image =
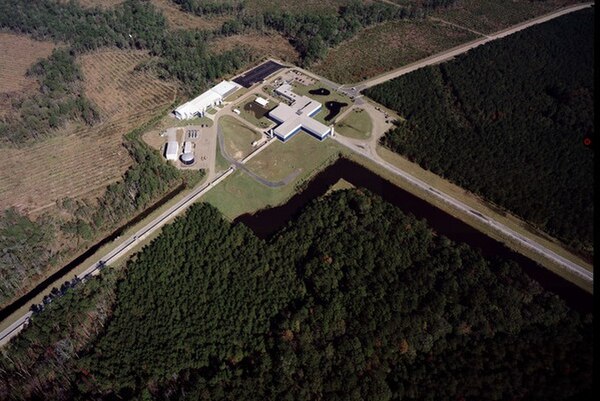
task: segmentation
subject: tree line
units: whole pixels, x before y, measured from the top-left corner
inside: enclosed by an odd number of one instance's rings
[[[29,375],[13,374],[26,368],[13,362],[25,352],[30,340],[17,338],[8,348],[0,369],[7,399],[31,399],[43,394],[46,399],[104,400],[113,399],[160,400],[281,399],[376,400],[449,399],[482,400],[538,399],[543,400],[585,399],[592,387],[592,317],[570,310],[563,301],[529,278],[514,261],[485,258],[476,250],[434,234],[424,221],[415,219],[365,190],[340,190],[313,202],[293,221],[268,241],[260,240],[245,226],[228,222],[211,206],[199,203],[164,229],[160,236],[129,261],[114,289],[114,299],[105,328],[74,351],[53,379],[43,375],[43,389],[32,385],[40,372]],[[58,350],[65,340],[42,314],[34,319],[29,338],[39,332],[53,332],[51,339],[44,335],[46,350]],[[56,354],[46,355],[41,360],[52,361]]]
[[[573,13],[477,48],[453,60],[440,65],[425,68],[370,89],[364,92],[377,101],[399,112],[406,120],[400,122],[382,138],[384,145],[418,163],[423,167],[443,176],[521,217],[584,255],[592,256],[593,201],[592,197],[594,150],[584,145],[585,138],[591,139],[594,133],[593,44],[593,21],[594,11],[590,9]]]

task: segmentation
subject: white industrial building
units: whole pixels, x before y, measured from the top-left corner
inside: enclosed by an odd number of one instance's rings
[[[207,110],[217,105],[222,104],[224,98],[236,91],[240,86],[234,82],[228,81],[222,81],[222,82],[193,99],[180,106],[174,111],[176,118],[181,119],[189,119],[204,116]]]
[[[321,103],[306,96],[298,95],[292,92],[290,84],[283,84],[274,91],[292,102],[290,106],[281,102],[276,108],[269,112],[269,116],[281,124],[271,130],[271,134],[276,136],[282,141],[286,141],[302,129],[314,136],[321,141],[331,133],[333,129],[311,118],[320,111],[322,107]]]
[[[165,151],[165,158],[168,160],[172,160],[174,161],[178,159],[179,153],[179,143],[176,141],[168,141],[167,144]]]

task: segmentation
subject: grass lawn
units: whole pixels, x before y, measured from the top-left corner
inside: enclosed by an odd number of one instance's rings
[[[435,17],[472,29],[485,33],[490,33],[501,30],[524,21],[550,12],[563,7],[567,5],[582,2],[574,0],[551,0],[543,1],[517,0],[462,0],[447,8],[439,8],[434,14]]]
[[[324,60],[312,67],[315,72],[336,82],[348,84],[361,81],[418,60],[447,49],[477,38],[477,35],[469,31],[438,22],[428,20],[414,21],[389,22],[365,29],[351,39],[330,50]]]
[[[233,117],[228,116],[224,116],[218,120],[223,133],[225,149],[228,154],[238,160],[242,160],[246,156],[252,152],[253,148],[251,144],[255,141],[260,139],[263,136]]]
[[[224,99],[224,102],[232,102],[238,99],[247,93],[251,89],[247,88],[241,87]]]
[[[368,139],[371,135],[373,125],[370,117],[367,112],[360,108],[356,108],[348,113],[342,120],[335,124],[335,130],[338,134],[349,137],[359,139]]]
[[[337,181],[334,185],[332,185],[326,193],[326,195],[339,190],[342,190],[354,188],[356,187],[351,183],[342,178],[341,179]]]
[[[213,107],[214,108],[209,108],[206,112],[207,114],[214,115],[217,113],[218,109]]]
[[[240,170],[238,170],[223,181],[204,196],[201,201],[207,202],[218,208],[224,216],[230,220],[234,220],[238,216],[249,212],[253,212],[270,206],[274,206],[283,202],[291,196],[287,187],[275,189],[269,188],[260,184]],[[287,186],[293,189],[293,184]]]
[[[240,116],[254,126],[262,129],[266,129],[276,123],[267,117],[267,113],[280,103],[268,98],[269,102],[265,109],[255,102],[256,97],[252,96],[246,101],[235,106],[240,112]]]
[[[299,169],[301,170],[300,177],[305,176],[309,173],[316,167],[323,163],[331,157],[340,152],[340,146],[337,142],[327,139],[321,142],[305,132],[301,131],[286,142],[275,141],[266,149],[247,163],[249,169],[270,181],[280,181]]]
[[[230,167],[230,164],[221,154],[219,142],[217,140],[216,147],[215,169],[216,174],[217,173],[223,171]]]
[[[320,142],[304,133],[299,133],[285,144],[277,141],[272,144],[248,163],[248,167],[270,180],[277,181],[284,178],[297,169],[301,169],[301,173],[291,182],[285,186],[277,188],[269,188],[259,183],[241,171],[237,171],[209,192],[203,199],[218,208],[228,219],[232,220],[244,213],[251,213],[270,206],[275,206],[285,202],[297,191],[297,187],[308,180],[337,157],[340,152],[348,153],[346,149],[333,140],[327,140]],[[274,171],[277,166],[281,166],[281,170]]]
[[[312,118],[326,125],[330,125],[335,121],[335,117],[329,121],[325,121],[325,117],[329,114],[329,110],[325,106],[325,102],[334,101],[347,104],[348,105],[340,109],[338,115],[342,113],[354,103],[348,96],[330,89],[329,87],[319,82],[312,85],[303,85],[295,81],[292,84],[294,92],[300,95],[304,95],[318,101],[323,104],[323,109]],[[321,88],[329,89],[331,93],[325,96],[309,94],[309,91]]]

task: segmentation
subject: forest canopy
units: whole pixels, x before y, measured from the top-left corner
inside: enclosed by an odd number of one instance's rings
[[[584,255],[591,256],[593,252],[593,178],[594,148],[583,145],[586,138],[592,140],[594,133],[594,90],[593,85],[594,9],[586,9],[556,19],[474,49],[452,61],[422,69],[367,90],[366,95],[400,113],[406,120],[400,122],[382,138],[384,145],[438,174],[516,214]]]
[[[15,339],[1,363],[0,397],[4,399],[31,399],[44,395],[46,399],[265,400],[269,399],[386,400],[456,399],[471,400],[561,400],[589,395],[593,361],[591,315],[583,317],[527,276],[512,260],[485,259],[478,251],[434,234],[426,225],[365,190],[338,191],[313,202],[301,215],[268,241],[260,240],[244,225],[227,223],[216,210],[207,204],[194,205],[187,214],[165,228],[161,235],[129,262],[119,281],[109,280],[102,296],[97,288],[88,295],[102,301],[101,321],[107,324],[100,333],[91,329],[86,347],[81,345],[82,337],[65,314],[50,321],[43,312],[30,330],[45,332],[47,350],[63,350],[68,338],[55,335],[63,327],[77,338],[69,352],[47,353],[45,364],[26,351],[35,333]],[[87,302],[77,313],[100,313]],[[38,369],[43,366],[56,366],[54,373]],[[104,308],[112,304],[108,319]],[[84,320],[85,327],[99,327]],[[60,298],[54,309],[62,310]]]

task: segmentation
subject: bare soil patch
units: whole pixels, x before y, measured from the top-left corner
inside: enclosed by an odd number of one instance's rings
[[[19,92],[32,87],[36,87],[36,80],[31,77],[27,77],[26,73],[29,68],[40,59],[48,57],[52,52],[56,45],[50,42],[39,41],[31,39],[24,35],[19,35],[8,33],[0,32],[0,93]]]

